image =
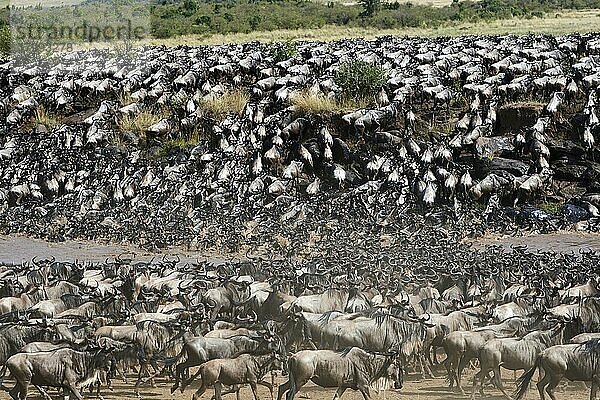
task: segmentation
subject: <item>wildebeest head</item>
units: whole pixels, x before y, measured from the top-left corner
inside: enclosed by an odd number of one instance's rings
[[[394,389],[402,389],[403,385],[403,379],[404,371],[400,361],[400,357],[395,357],[394,361],[391,362],[386,371],[386,376],[394,382]]]

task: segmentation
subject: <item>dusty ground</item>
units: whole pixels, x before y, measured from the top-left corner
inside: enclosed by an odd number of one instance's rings
[[[103,261],[107,258],[111,259],[116,257],[120,254],[134,254],[137,260],[147,260],[165,255],[179,255],[183,262],[207,258],[216,262],[237,257],[233,255],[222,255],[197,251],[192,251],[182,248],[170,248],[161,252],[149,252],[134,246],[113,244],[109,245],[97,242],[80,240],[57,243],[52,243],[39,239],[34,239],[17,235],[0,235],[0,262],[7,262],[18,263],[31,260],[35,256],[43,258],[53,256],[60,261],[68,261],[83,260],[97,262]],[[482,239],[478,239],[474,244],[481,246],[499,244],[510,250],[510,245],[527,245],[529,250],[534,252],[538,250],[551,250],[559,252],[572,252],[595,250],[600,252],[600,234],[595,234],[572,232],[561,232],[551,234],[517,237],[488,236]],[[243,257],[243,253],[236,256]]]
[[[0,235],[0,262],[18,263],[31,260],[35,256],[42,258],[54,257],[59,261],[71,261],[81,260],[96,262],[102,262],[107,258],[112,259],[121,254],[130,256],[135,255],[135,260],[149,260],[156,257],[179,255],[182,262],[190,261],[207,258],[217,262],[229,258],[214,254],[188,250],[181,248],[172,248],[159,252],[150,252],[135,246],[122,244],[106,244],[92,241],[80,240],[54,243],[18,235]]]
[[[443,378],[420,380],[414,373],[410,373],[405,379],[404,387],[399,391],[389,390],[378,394],[372,391],[372,400],[399,400],[403,399],[418,400],[444,400],[465,399],[469,396],[462,396],[459,392],[449,389]],[[198,386],[197,383],[187,388],[184,394],[177,392],[171,396],[169,389],[172,383],[161,377],[157,382],[157,388],[151,388],[149,384],[144,385],[141,391],[142,399],[147,400],[169,399],[178,400],[189,400]],[[567,382],[563,381],[556,390],[557,400],[581,400],[589,398],[589,390],[580,382]],[[336,390],[320,388],[309,382],[300,392],[296,399],[301,400],[331,400]],[[103,387],[102,394],[106,400],[137,399],[132,388],[132,384],[126,385],[120,380],[113,381],[114,389],[112,393]],[[498,390],[491,388],[486,388],[484,397],[477,396],[476,399],[498,400],[505,399]],[[503,371],[503,381],[508,391],[512,392],[515,386],[512,371]],[[362,400],[360,393],[348,389],[343,396],[343,400]],[[259,400],[269,400],[269,391],[260,385],[258,390]],[[241,392],[241,400],[253,400],[251,391],[248,387],[244,387]],[[539,399],[536,388],[532,385],[525,398],[528,400]],[[28,399],[42,400],[40,394],[32,387]],[[201,398],[201,400],[210,400],[214,392],[210,388]],[[470,385],[473,372],[467,371],[468,382],[466,382],[465,388]],[[0,400],[10,399],[6,392],[0,392]],[[234,394],[228,394],[223,399],[235,400]],[[13,387],[12,382],[6,382],[8,387]],[[285,379],[279,378],[278,383],[283,383]],[[94,398],[86,393],[85,398]],[[535,376],[533,382],[538,382]],[[437,375],[441,375],[439,369]],[[52,398],[59,398],[57,395]]]

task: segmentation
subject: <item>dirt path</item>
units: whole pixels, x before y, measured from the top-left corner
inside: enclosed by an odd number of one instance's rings
[[[531,236],[503,237],[496,235],[490,235],[476,242],[477,245],[500,245],[508,249],[513,245],[527,245],[529,251],[533,252],[542,251],[553,251],[563,253],[594,250],[600,252],[600,234],[573,232],[557,232],[559,233],[533,235]]]
[[[65,261],[85,260],[96,262],[103,261],[107,258],[111,259],[123,253],[135,254],[136,259],[148,260],[154,257],[161,257],[165,255],[179,255],[183,262],[195,260],[199,258],[208,258],[216,262],[233,258],[235,256],[210,253],[206,253],[179,248],[172,248],[158,252],[150,252],[135,246],[127,245],[107,244],[83,240],[53,243],[42,240],[15,235],[0,236],[0,262],[10,262],[17,263],[30,260],[35,256],[43,258],[53,256],[58,260]],[[508,249],[513,245],[527,245],[529,250],[533,252],[540,250],[551,250],[559,252],[572,252],[595,250],[600,252],[600,235],[574,232],[561,232],[559,233],[517,237],[503,237],[491,235],[473,242],[478,246],[494,245],[498,244]]]
[[[82,260],[96,262],[101,262],[107,258],[112,259],[121,254],[135,255],[135,260],[148,260],[165,255],[179,255],[182,262],[193,261],[199,258],[208,258],[216,262],[225,260],[231,257],[177,248],[172,248],[159,252],[150,252],[135,246],[129,245],[108,244],[82,240],[53,243],[38,239],[15,235],[2,235],[0,239],[0,262],[6,262],[19,263],[23,261],[28,261],[37,256],[43,258],[54,257],[59,261],[69,261]]]

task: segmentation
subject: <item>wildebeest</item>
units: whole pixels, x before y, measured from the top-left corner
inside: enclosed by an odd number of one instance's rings
[[[521,338],[503,338],[493,339],[487,342],[480,351],[478,357],[480,364],[480,370],[473,379],[473,386],[471,398],[474,398],[477,382],[479,379],[481,385],[480,391],[483,395],[483,383],[487,375],[492,371],[494,375],[492,381],[497,388],[510,400],[511,398],[504,388],[502,384],[500,372],[500,367],[511,370],[527,370],[532,367],[541,351],[549,347],[557,344],[561,344],[571,338],[573,334],[581,332],[581,325],[578,321],[574,321],[567,326],[563,323],[559,323],[551,329],[542,331],[534,331],[529,333]]]
[[[188,359],[176,366],[175,381],[171,389],[171,394],[179,387],[182,393],[186,387],[196,376],[182,382],[183,372],[192,367],[200,365],[212,359],[225,358],[231,358],[244,353],[257,352],[262,346],[264,351],[272,350],[269,347],[270,339],[260,340],[256,340],[247,336],[235,336],[227,339],[215,338],[208,338],[201,336],[195,336],[188,331],[182,335],[183,341],[183,347],[180,353],[175,357],[165,360],[165,365],[173,365],[177,362],[186,354]]]
[[[600,383],[600,339],[593,339],[582,344],[570,344],[553,346],[541,352],[537,358],[535,365],[522,375],[519,379],[515,399],[520,400],[524,397],[535,372],[538,368],[544,371],[543,376],[536,385],[541,399],[545,400],[547,393],[552,400],[556,400],[554,390],[563,378],[573,381],[580,381],[591,382],[590,399],[595,399]]]
[[[221,384],[232,386],[244,384],[249,384],[252,390],[255,400],[258,400],[257,389],[257,384],[261,384],[270,389],[272,399],[272,392],[273,388],[271,384],[261,381],[266,373],[281,367],[281,362],[278,355],[274,353],[263,355],[257,355],[244,354],[232,359],[216,359],[205,362],[200,366],[197,374],[201,380],[201,385],[197,391],[193,394],[192,399],[197,400],[210,386],[214,386],[216,400],[221,400]],[[239,387],[236,393],[239,400]]]
[[[395,389],[401,389],[403,382],[403,369],[399,364],[396,355],[386,355],[368,352],[359,348],[354,347],[343,352],[338,352],[330,350],[307,350],[301,351],[291,356],[288,361],[289,369],[289,380],[279,387],[277,400],[281,400],[283,394],[287,392],[287,400],[293,400],[295,395],[301,387],[305,385],[309,380],[322,387],[337,388],[335,398],[340,398],[347,388],[360,391],[365,400],[370,400],[369,386],[380,378],[388,378],[393,381]]]
[[[71,349],[60,349],[50,352],[28,353],[19,353],[9,358],[0,372],[0,386],[7,369],[16,382],[15,386],[9,392],[13,399],[26,400],[29,385],[33,384],[46,398],[50,398],[41,387],[46,386],[61,388],[68,394],[72,394],[79,400],[83,399],[79,389],[88,386],[97,380],[99,371],[109,370],[112,360],[110,354],[101,349],[94,351],[78,351]]]

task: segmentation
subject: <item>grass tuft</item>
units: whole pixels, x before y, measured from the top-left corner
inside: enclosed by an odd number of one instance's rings
[[[201,101],[199,105],[199,112],[205,116],[218,120],[222,120],[227,115],[241,115],[250,99],[249,93],[242,89],[235,89],[226,92],[222,95],[214,99]]]
[[[117,124],[120,132],[130,132],[135,134],[141,137],[145,137],[145,133],[149,127],[159,122],[163,117],[162,113],[153,113],[149,111],[144,111],[136,115],[125,115],[119,119],[118,118]]]
[[[336,100],[320,94],[311,93],[307,90],[303,90],[293,94],[290,98],[290,103],[294,108],[296,113],[304,115],[314,115],[325,116],[340,113],[353,111],[360,108],[366,108],[369,104],[369,99],[361,98],[355,99],[349,98],[345,98],[341,101]]]
[[[53,129],[62,123],[62,119],[58,116],[48,113],[43,106],[39,106],[36,110],[34,114],[32,122],[36,125],[41,125],[45,126],[49,130]]]

